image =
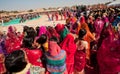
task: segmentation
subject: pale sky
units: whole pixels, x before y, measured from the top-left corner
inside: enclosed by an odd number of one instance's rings
[[[96,4],[100,3],[104,3],[112,0],[0,0],[0,10],[25,10],[34,9],[41,8],[56,7],[62,7],[66,6],[79,5],[81,4],[86,5]]]

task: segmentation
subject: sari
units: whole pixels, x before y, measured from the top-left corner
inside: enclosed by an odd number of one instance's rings
[[[49,44],[49,51],[45,54],[46,56],[46,60],[47,64],[46,62],[47,70],[52,74],[61,74],[65,72],[66,68],[65,60],[66,58],[66,53],[63,49],[62,51],[61,49],[57,43],[58,42],[52,41],[50,41]]]
[[[90,42],[94,41],[95,39],[94,35],[91,33],[87,24],[88,23],[82,23],[81,26],[81,28],[85,29],[87,32],[84,38],[84,40],[88,42],[88,49],[86,51],[86,58],[89,59],[90,59]]]
[[[33,65],[42,67],[43,66],[40,58],[42,57],[42,51],[38,49],[33,49],[23,48],[23,50],[25,50],[27,56],[30,63]]]
[[[16,50],[19,50],[21,46],[21,38],[19,38],[16,34],[16,28],[14,26],[10,26],[8,29],[7,37],[5,41],[5,45],[7,53],[10,53]]]
[[[48,27],[48,32],[49,36],[48,34],[49,39],[53,37],[56,37],[59,42],[59,39],[60,37],[56,30],[52,27]]]
[[[66,59],[66,63],[68,74],[72,74],[73,73],[74,65],[74,55],[76,51],[76,45],[74,41],[74,36],[70,33],[68,34],[67,35],[61,43],[60,45],[62,49],[66,51],[67,56]]]
[[[100,34],[104,26],[104,22],[99,18],[97,19],[96,20],[94,24],[95,29],[95,33],[96,35],[95,36],[97,40],[100,38]]]
[[[84,74],[84,70],[86,63],[86,50],[88,47],[88,42],[83,40],[78,40],[76,44],[77,46],[77,50],[75,54],[75,60],[74,69],[75,69],[74,73],[77,74]]]
[[[101,74],[118,74],[119,71],[120,73],[120,54],[119,56],[120,50],[120,45],[119,47],[120,43],[120,40],[115,40],[115,36],[113,31],[112,30],[108,28],[108,30],[107,30],[109,34],[108,35],[103,41],[97,53],[97,58],[99,67],[100,71],[99,69],[100,73]]]

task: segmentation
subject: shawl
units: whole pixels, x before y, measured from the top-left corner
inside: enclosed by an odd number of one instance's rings
[[[42,51],[38,49],[30,49],[26,48],[24,49],[27,55],[29,61],[32,65],[39,66],[41,67],[42,65],[41,59],[40,59],[42,56]]]
[[[61,49],[55,41],[50,41],[49,44],[49,51],[45,54],[46,56],[47,66],[47,70],[52,74],[56,73],[54,74],[60,74],[64,72],[66,68],[65,60],[66,56],[66,52],[63,50],[61,50]]]
[[[8,29],[7,37],[5,43],[5,45],[7,53],[11,53],[12,51],[19,50],[21,45],[21,40],[18,36],[17,38],[16,32],[16,28],[14,26],[10,26]]]

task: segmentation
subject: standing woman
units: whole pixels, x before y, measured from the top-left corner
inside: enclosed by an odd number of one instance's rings
[[[42,62],[41,63],[42,51],[40,49],[36,48],[34,39],[35,39],[36,32],[35,31],[32,27],[30,28],[29,28],[27,32],[27,35],[28,36],[24,37],[23,42],[23,50],[25,51],[28,58],[28,60],[32,65],[36,67],[36,66],[41,67],[38,69],[42,72],[44,72],[44,70]]]
[[[74,70],[75,68],[74,74],[85,74],[84,71],[84,70],[86,63],[86,51],[88,48],[88,42],[84,40],[84,37],[86,33],[86,30],[84,29],[80,29],[79,34],[79,35],[78,39],[76,43],[77,47],[77,50],[75,54],[75,59]]]
[[[94,25],[95,29],[95,36],[97,40],[100,38],[100,35],[104,26],[104,22],[101,17],[102,16],[98,16],[98,17],[95,21]]]
[[[21,39],[17,36],[16,32],[16,28],[13,26],[9,26],[7,36],[5,43],[5,45],[7,53],[10,53],[16,50],[19,50],[21,45]]]
[[[62,49],[66,51],[66,57],[67,55],[66,59],[66,63],[68,74],[72,74],[74,71],[73,72],[74,68],[74,56],[76,49],[76,45],[74,41],[74,37],[72,33],[71,33],[67,34],[67,35],[61,43],[60,45]]]
[[[120,51],[119,52],[120,48],[120,45],[119,47],[120,43],[119,39],[117,39],[115,38],[115,34],[111,26],[109,26],[105,29],[107,30],[106,33],[107,31],[106,35],[107,34],[103,41],[102,42],[102,43],[97,52],[97,59],[99,67],[99,74],[119,74],[120,70],[120,53],[119,55]]]
[[[66,52],[60,48],[60,47],[57,43],[56,41],[52,40],[50,40],[49,43],[49,49],[47,53],[46,54],[46,65],[47,69],[50,73],[51,74],[61,74],[65,73],[66,67],[65,61],[66,57]]]

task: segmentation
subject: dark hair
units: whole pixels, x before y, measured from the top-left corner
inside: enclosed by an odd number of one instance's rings
[[[8,55],[5,59],[5,66],[8,72],[12,73],[15,72],[20,72],[21,71],[26,67],[27,63],[25,59],[25,53],[21,50],[17,50],[15,51],[14,51]]]
[[[40,44],[44,44],[47,40],[47,35],[45,34],[43,34],[35,41]]]
[[[26,48],[32,48],[32,43],[34,42],[34,38],[28,37],[26,37],[24,38],[22,44],[23,42],[22,46]]]
[[[36,33],[33,27],[30,27],[27,31],[27,37],[30,37],[35,38],[36,34]]]
[[[85,29],[80,29],[79,32],[79,39],[82,39],[85,35],[87,33]]]
[[[38,37],[39,35],[39,28],[41,27],[37,26],[35,29],[37,34]]]
[[[28,32],[26,31],[30,28],[28,26],[24,26],[23,28],[23,32]]]
[[[58,40],[57,37],[53,36],[48,40],[53,41],[54,41],[58,43],[60,42]]]

